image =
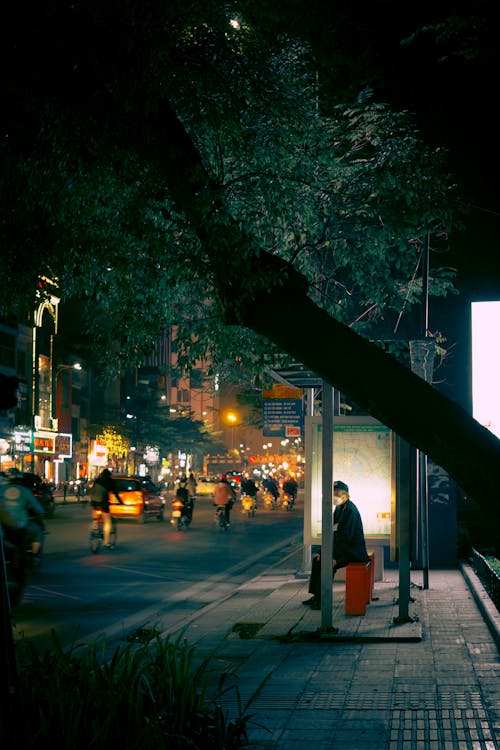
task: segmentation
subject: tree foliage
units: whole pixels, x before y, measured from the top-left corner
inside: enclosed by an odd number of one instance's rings
[[[265,41],[242,21],[233,29],[227,8],[217,3],[165,4],[150,0],[139,11],[134,2],[124,4],[117,15],[115,3],[53,3],[32,13],[24,34],[6,50],[14,105],[5,116],[8,135],[2,151],[9,168],[0,190],[7,203],[2,240],[13,252],[4,270],[8,292],[3,301],[4,312],[28,298],[35,273],[57,277],[63,297],[81,300],[87,330],[108,368],[121,369],[140,363],[166,325],[177,324],[181,364],[188,366],[201,355],[218,366],[225,360],[245,358],[245,365],[257,370],[277,356],[276,347],[239,327],[227,328],[225,305],[214,277],[225,274],[230,296],[246,294],[251,305],[252,290],[276,284],[264,267],[250,266],[243,243],[228,259],[222,247],[210,254],[163,178],[155,138],[170,138],[167,123],[160,123],[162,106],[172,106],[191,138],[214,190],[204,209],[211,214],[220,200],[228,217],[252,237],[252,245],[286,260],[309,279],[313,297],[321,307],[367,335],[380,329],[382,319],[420,302],[420,285],[414,281],[427,231],[442,238],[451,225],[448,178],[440,170],[442,153],[424,147],[408,113],[394,113],[367,93],[325,115],[319,106],[315,63],[305,43],[285,37]],[[451,269],[435,267],[431,276],[430,294],[444,294],[452,290]],[[50,46],[27,80],[22,78],[40,50],[33,42],[35,34],[49,29]],[[143,128],[153,117],[164,136]],[[22,119],[22,133],[13,130]]]
[[[124,429],[130,440],[131,444],[144,451],[147,447],[157,448],[162,457],[177,451],[180,446],[186,453],[208,453],[223,450],[223,444],[221,440],[206,430],[202,421],[193,419],[191,413],[170,419],[169,405],[153,398],[150,393],[138,390],[134,398],[127,402],[131,412],[124,415]]]
[[[455,405],[353,330],[358,325],[366,337],[385,311],[416,300],[413,278],[423,237],[432,233],[444,238],[450,222],[449,184],[434,167],[440,153],[424,148],[408,118],[375,101],[355,100],[323,114],[315,90],[315,68],[308,49],[292,40],[268,36],[265,45],[251,27],[231,28],[228,7],[214,2],[104,2],[65,3],[55,0],[26,12],[25,3],[9,7],[3,68],[9,105],[2,111],[4,174],[0,189],[6,210],[2,226],[2,243],[24,261],[5,265],[4,309],[9,309],[33,272],[57,276],[64,294],[80,298],[102,352],[119,352],[124,363],[134,364],[152,347],[157,330],[168,321],[180,324],[187,357],[208,353],[216,360],[234,350],[232,331],[252,330],[252,339],[238,354],[260,364],[276,349],[294,356],[448,470],[466,490],[482,498],[493,520],[498,517],[498,488],[495,479],[500,451],[498,440]],[[450,288],[449,271],[439,274],[433,267],[431,290]]]

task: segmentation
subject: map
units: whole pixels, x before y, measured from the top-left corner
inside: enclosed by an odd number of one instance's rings
[[[352,417],[348,422],[334,422],[333,453],[333,478],[343,481],[349,486],[350,496],[358,508],[362,518],[365,535],[390,535],[391,527],[391,431],[375,420],[368,422],[354,421]],[[310,530],[310,543],[318,543],[321,539],[322,494],[321,490],[322,446],[321,419],[316,417],[309,420],[311,455],[307,464],[310,469],[309,476],[311,499]]]

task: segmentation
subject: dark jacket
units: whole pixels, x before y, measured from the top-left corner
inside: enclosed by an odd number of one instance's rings
[[[336,506],[334,512],[333,557],[337,562],[337,567],[344,567],[351,562],[365,562],[369,559],[367,553],[361,517],[356,505],[351,500],[347,500],[343,505]]]
[[[287,479],[283,484],[283,491],[291,495],[296,495],[298,490],[298,485],[296,481],[291,479]]]
[[[241,485],[241,489],[242,493],[254,498],[258,492],[258,488],[254,481],[250,479],[243,479]]]
[[[101,508],[103,512],[109,512],[109,502],[108,493],[112,492],[116,494],[113,480],[110,471],[104,470],[96,479],[91,490],[90,497],[91,506]]]

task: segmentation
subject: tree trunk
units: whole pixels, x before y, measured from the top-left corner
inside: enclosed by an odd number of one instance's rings
[[[306,280],[284,261],[254,246],[250,237],[237,226],[225,208],[218,186],[211,182],[191,141],[172,110],[167,109],[155,123],[150,123],[149,137],[153,131],[163,134],[148,142],[162,165],[162,176],[178,205],[187,215],[200,240],[214,274],[215,287],[227,311],[228,322],[245,326],[266,337],[333,386],[347,394],[369,413],[426,454],[447,471],[462,489],[476,500],[490,516],[492,524],[500,525],[498,474],[500,463],[500,441],[456,404],[386,353],[333,318],[308,297]],[[249,280],[247,285],[241,283],[242,278]]]

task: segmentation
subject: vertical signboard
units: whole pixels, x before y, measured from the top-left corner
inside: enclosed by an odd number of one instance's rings
[[[301,389],[275,383],[272,388],[263,392],[263,436],[268,437],[298,438],[302,436],[303,428],[303,402]]]

